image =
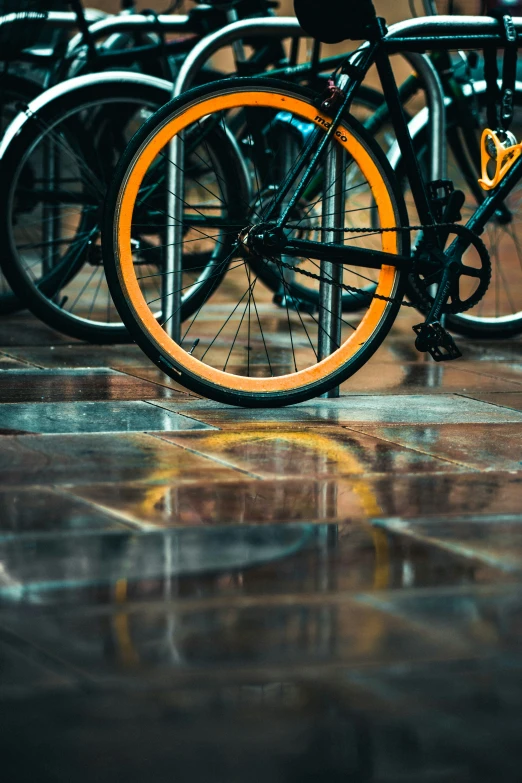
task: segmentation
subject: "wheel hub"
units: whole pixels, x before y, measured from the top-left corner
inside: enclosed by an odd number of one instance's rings
[[[238,234],[238,244],[246,253],[255,255],[259,257],[266,257],[270,258],[277,254],[284,246],[286,239],[285,235],[282,229],[278,229],[274,224],[264,223],[258,223],[246,227]]]

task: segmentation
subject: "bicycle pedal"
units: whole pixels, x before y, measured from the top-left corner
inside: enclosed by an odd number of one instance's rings
[[[304,301],[288,295],[280,293],[276,293],[273,297],[273,303],[282,308],[295,312],[301,312],[312,316],[317,310],[317,306],[313,303]]]
[[[451,336],[439,322],[425,323],[425,322],[412,327],[417,336],[415,343],[417,350],[421,352],[428,352],[436,362],[448,361],[460,358],[462,354]]]

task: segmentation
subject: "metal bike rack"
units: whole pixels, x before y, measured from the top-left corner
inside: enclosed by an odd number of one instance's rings
[[[183,148],[177,136],[170,142],[169,154],[167,211],[170,217],[167,234],[165,279],[169,281],[169,285],[164,286],[163,311],[170,336],[179,342],[181,338],[182,238],[183,202],[177,195],[183,192]],[[172,97],[177,97],[190,88],[199,72],[215,52],[224,47],[251,35],[259,35],[278,38],[293,38],[308,37],[294,17],[275,17],[234,22],[198,42],[183,63],[173,89]],[[426,93],[430,119],[431,176],[435,179],[444,178],[446,165],[444,139],[445,117],[444,94],[438,74],[427,56],[415,53],[402,53],[423,82]],[[342,178],[338,176],[342,166],[343,150],[330,152],[325,165],[328,221],[323,230],[323,241],[341,241],[344,215]],[[320,289],[318,352],[319,359],[325,358],[338,348],[340,341],[341,296],[338,287],[324,284]],[[342,267],[323,261],[321,267],[322,275],[333,280],[342,276]],[[336,387],[324,396],[331,397],[340,395]]]
[[[125,14],[112,16],[89,25],[89,32],[95,42],[116,33],[139,31],[157,32],[159,26],[164,33],[175,33],[183,30],[190,18],[186,15],[175,14],[154,16],[143,14]],[[47,17],[58,25],[75,27],[75,24],[67,24],[58,18],[74,16],[72,21],[76,22],[76,16],[71,14],[50,12]],[[78,33],[69,42],[67,51],[68,55],[82,44],[83,38],[83,33]]]
[[[183,202],[177,194],[183,193],[183,148],[180,140],[177,136],[170,142],[169,151],[167,213],[169,217],[166,239],[164,295],[162,301],[162,309],[167,332],[178,343],[181,339],[181,319],[182,257],[183,253],[182,242]],[[173,88],[172,98],[177,97],[190,88],[199,72],[214,53],[225,46],[241,40],[243,37],[261,35],[274,38],[307,37],[294,17],[270,17],[233,22],[220,30],[207,36],[196,44],[183,63]]]

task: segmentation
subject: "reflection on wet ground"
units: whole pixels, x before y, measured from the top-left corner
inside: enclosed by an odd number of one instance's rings
[[[522,353],[520,341],[462,343],[465,359],[448,367],[426,362],[413,350],[408,328],[399,325],[371,363],[343,386],[340,400],[318,400],[278,411],[235,410],[197,398],[160,373],[134,346],[92,346],[69,342],[23,314],[2,320],[0,367],[0,754],[5,781],[143,781],[237,782],[482,783],[519,781],[522,686]]]

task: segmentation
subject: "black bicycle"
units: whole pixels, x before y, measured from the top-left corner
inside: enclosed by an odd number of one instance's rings
[[[484,198],[464,225],[458,221],[465,195],[449,182],[426,183],[407,127],[389,59],[391,52],[483,48],[491,69],[499,46],[512,51],[508,61],[516,64],[517,31],[509,16],[503,22],[487,17],[433,17],[400,24],[388,34],[384,20],[377,18],[371,0],[358,4],[345,30],[333,0],[329,14],[323,14],[316,30],[325,39],[324,25],[335,25],[338,36],[364,37],[368,42],[349,57],[329,90],[319,94],[269,78],[224,81],[189,92],[161,109],[136,135],[123,158],[109,192],[103,237],[107,276],[118,310],[135,339],[158,366],[191,389],[227,403],[256,406],[289,404],[321,394],[349,377],[368,360],[387,334],[401,306],[407,285],[417,306],[428,311],[425,321],[415,326],[417,348],[443,360],[461,355],[440,321],[444,313],[462,313],[477,307],[489,290],[491,271],[489,255],[480,235],[490,221],[504,220],[517,226],[517,212],[507,208],[522,176],[521,146],[513,142],[508,129],[513,73],[506,69],[502,94],[503,116],[484,132],[482,142]],[[183,218],[174,230],[172,243],[182,243],[184,255],[194,246],[214,248],[216,274],[222,284],[183,325],[179,336],[169,325],[169,319],[157,320],[149,280],[132,262],[132,229],[148,199],[157,161],[191,140],[190,153],[184,156],[185,173],[197,159],[205,172],[205,197],[187,176],[184,190],[176,193]],[[371,65],[376,64],[419,220],[410,225],[402,188],[379,145],[349,113],[350,101]],[[283,288],[287,272],[303,275],[325,290],[319,314],[275,305],[262,280],[262,269],[277,271]],[[243,125],[248,190],[226,161],[205,150],[214,133],[226,134],[239,116]],[[179,309],[179,272],[176,268],[157,278],[172,301],[171,314]],[[273,144],[265,143],[281,121],[308,137],[305,145],[292,151],[288,134],[273,134]],[[341,290],[357,298],[358,313],[342,315],[338,300]],[[505,257],[505,273],[519,279],[520,262],[516,253]],[[305,194],[315,176],[323,180],[320,194],[309,202]],[[300,20],[308,30],[316,16],[313,3],[311,17]]]

